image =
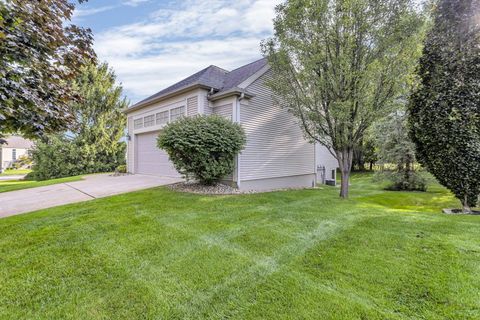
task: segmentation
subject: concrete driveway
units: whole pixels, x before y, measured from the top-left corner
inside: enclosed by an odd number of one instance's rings
[[[144,175],[133,175],[119,176],[115,177],[108,174],[97,174],[87,176],[81,181],[57,184],[48,186],[15,191],[0,193],[0,218],[32,211],[73,203],[85,201],[133,191],[145,189],[179,182],[182,179],[176,178],[160,177]]]

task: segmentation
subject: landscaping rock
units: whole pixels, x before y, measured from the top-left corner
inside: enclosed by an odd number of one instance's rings
[[[181,182],[169,185],[167,187],[175,191],[185,192],[199,194],[223,195],[244,194],[252,194],[257,193],[279,191],[293,190],[308,189],[312,188],[295,188],[283,189],[261,190],[263,191],[255,190],[240,190],[234,187],[223,184],[220,183],[212,186],[208,186],[195,182],[189,181],[191,182]]]
[[[480,211],[472,210],[472,213],[466,213],[461,209],[442,209],[443,213],[451,215],[480,215]]]
[[[214,194],[218,195],[237,194],[253,193],[256,191],[241,191],[238,189],[221,183],[211,186],[203,185],[197,182],[182,182],[169,185],[168,188],[176,191],[193,193],[200,194]]]

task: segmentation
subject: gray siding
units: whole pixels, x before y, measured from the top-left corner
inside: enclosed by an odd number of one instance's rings
[[[316,146],[316,158],[317,166],[325,168],[325,175],[322,174],[322,170],[319,171],[317,176],[318,182],[322,183],[326,182],[323,180],[336,180],[336,170],[338,166],[338,162],[336,158],[329,152],[327,148],[322,145],[318,144]]]
[[[194,96],[196,97],[191,97],[187,99],[187,116],[194,116],[198,114],[198,96]]]
[[[208,97],[206,94],[204,97],[204,113],[205,115],[209,115],[212,114],[212,107],[211,109],[209,102]]]
[[[232,120],[232,110],[233,106],[230,102],[230,104],[227,104],[215,107],[216,108],[212,108],[214,114],[225,117],[226,118],[229,120]],[[222,179],[226,182],[232,181],[233,179],[233,175],[231,174],[226,176]]]
[[[134,143],[133,141],[135,137],[133,131],[133,118],[134,117],[130,116],[127,121],[127,130],[131,140],[127,142],[127,171],[131,173],[135,172],[134,171]]]
[[[233,106],[230,102],[230,104],[227,104],[215,107],[214,109],[213,107],[213,113],[224,117],[227,119],[232,120],[232,116]]]
[[[315,150],[314,145],[307,142],[304,138],[303,133],[295,117],[275,104],[272,97],[272,92],[263,83],[271,73],[267,72],[245,89],[255,95],[248,104],[242,104],[240,111],[240,121],[245,130],[247,137],[247,144],[240,156],[240,180],[251,180],[315,174]]]

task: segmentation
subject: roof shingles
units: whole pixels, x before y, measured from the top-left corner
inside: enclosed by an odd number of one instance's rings
[[[0,145],[0,147],[7,148],[28,149],[32,149],[34,146],[34,142],[32,141],[19,136],[12,135],[12,136],[7,137],[4,139],[6,143],[2,145]]]
[[[236,87],[241,83],[260,70],[268,63],[266,58],[261,59],[253,62],[231,71],[225,70],[216,66],[212,65],[166,88],[155,94],[137,103],[129,108],[135,108],[152,101],[156,100],[180,90],[196,85],[201,85],[214,88],[218,94]]]

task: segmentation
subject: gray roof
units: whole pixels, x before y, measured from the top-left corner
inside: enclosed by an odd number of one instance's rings
[[[268,63],[266,57],[261,59],[253,62],[231,71],[225,76],[222,88],[220,88],[220,91],[225,91],[235,87],[247,79],[261,69]]]
[[[224,91],[228,91],[237,86],[261,69],[268,63],[266,58],[261,59],[253,62],[231,71],[226,70],[213,65],[210,66],[176,83],[141,101],[130,107],[133,108],[141,105],[145,103],[173,93],[182,89],[197,85],[213,88],[218,94]]]
[[[34,142],[30,140],[24,139],[23,137],[19,136],[10,136],[5,138],[6,144],[1,145],[1,147],[7,148],[26,149],[32,149],[34,146]]]

